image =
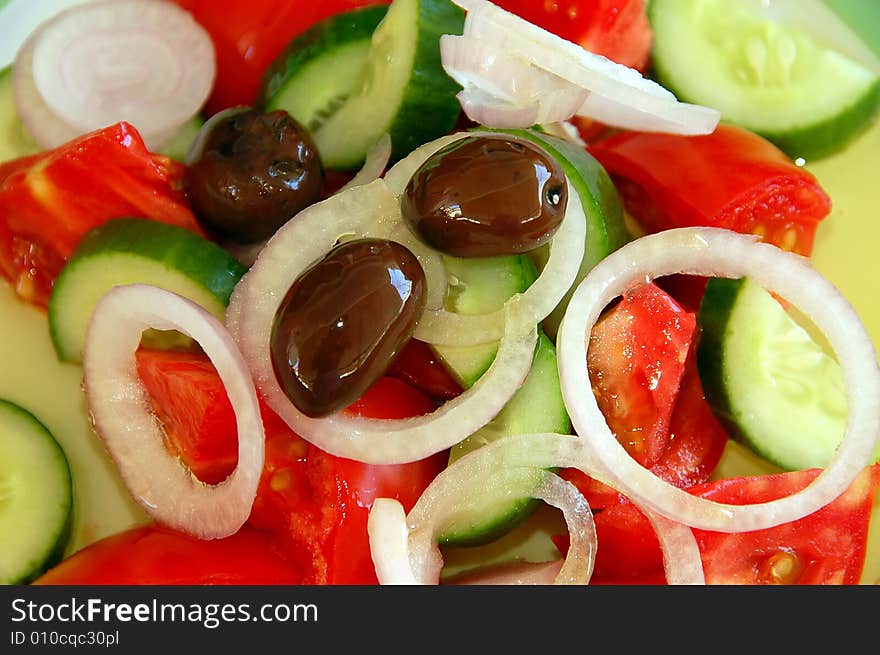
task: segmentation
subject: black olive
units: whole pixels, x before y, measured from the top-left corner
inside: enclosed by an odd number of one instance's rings
[[[412,176],[402,200],[403,215],[415,232],[430,245],[447,254],[460,257],[481,257],[518,254],[533,250],[549,240],[563,221],[567,205],[568,191],[565,176],[559,164],[541,148],[524,139],[504,135],[466,137],[440,150],[427,160]]]
[[[253,109],[220,120],[208,136],[201,157],[186,169],[186,187],[195,213],[205,227],[220,237],[239,243],[253,243],[267,238],[297,213],[319,199],[323,186],[324,172],[318,151],[307,131],[285,111],[279,110],[264,114]]]
[[[411,336],[425,303],[426,284],[424,271],[415,256],[405,247],[397,243],[380,239],[360,239],[337,246],[296,280],[287,293],[275,317],[270,344],[271,357],[276,377],[288,397],[306,415],[317,417],[342,409],[357,400],[389,367]]]

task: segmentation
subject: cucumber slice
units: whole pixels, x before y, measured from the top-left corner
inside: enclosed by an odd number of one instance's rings
[[[0,584],[22,584],[31,581],[60,559],[70,534],[73,499],[71,477],[68,462],[62,449],[48,429],[29,411],[7,400],[0,400]]]
[[[740,280],[710,279],[698,315],[702,336],[698,350],[699,371],[710,403],[735,436],[756,453],[783,470],[797,470],[827,466],[844,434],[847,415],[847,400],[839,365],[782,306],[756,282],[745,278]],[[880,462],[879,446],[876,455]]]
[[[82,362],[82,348],[88,323],[95,306],[102,296],[114,286],[135,283],[151,284],[179,294],[197,303],[222,320],[233,288],[247,270],[232,255],[213,243],[185,229],[146,219],[122,218],[110,221],[86,234],[54,284],[49,303],[48,314],[51,337],[60,361]]]
[[[369,55],[373,33],[387,13],[387,6],[379,5],[343,13],[321,21],[293,40],[267,69],[260,95],[267,111],[284,109],[310,132],[316,131],[353,93],[363,72]]]
[[[531,261],[525,256],[464,259],[445,256],[444,261],[450,282],[445,306],[448,311],[464,314],[488,313],[500,309],[511,296],[526,290],[535,279],[537,274]],[[454,377],[463,388],[469,388],[488,370],[497,352],[498,344],[483,344],[474,346],[460,347],[436,346],[432,347]]]
[[[792,157],[819,158],[840,149],[868,125],[880,106],[880,78],[862,66],[820,45],[803,32],[769,21],[750,3],[738,3],[725,0],[651,0],[649,15],[654,34],[653,59],[655,76],[682,100],[707,105],[722,111],[723,118],[760,134],[772,141]]]
[[[559,382],[555,346],[545,334],[540,333],[532,367],[524,383],[502,411],[486,426],[455,446],[450,453],[450,464],[471,451],[505,436],[541,432],[570,433],[571,423],[565,407]],[[482,497],[469,503],[467,512],[462,514],[453,522],[445,526],[438,540],[443,546],[467,547],[485,544],[495,540],[528,519],[541,506],[541,501],[533,499],[511,501],[502,491],[500,496],[487,491]],[[536,471],[535,481],[536,487],[542,478]]]
[[[0,162],[18,158],[39,152],[40,148],[30,135],[26,131],[23,123],[19,117],[15,108],[12,84],[11,67],[0,70]]]
[[[545,334],[539,333],[533,365],[522,386],[499,414],[489,424],[454,447],[450,453],[450,463],[476,448],[507,435],[531,432],[570,432],[571,426],[561,393],[556,362],[555,346]],[[485,313],[499,309],[511,296],[526,290],[536,278],[537,273],[529,256],[519,256],[465,259],[446,257],[445,261],[450,278],[450,287],[446,305],[448,310],[464,314]],[[540,501],[530,499],[515,501],[488,491],[453,523],[445,526],[438,540],[445,546],[472,546],[491,542],[526,520],[540,505]],[[491,364],[497,352],[497,343],[467,347],[433,347],[441,360],[464,388],[472,386]],[[540,479],[536,474],[536,485]]]
[[[450,132],[458,119],[460,106],[456,95],[461,89],[442,69],[438,38],[445,33],[462,34],[464,13],[449,0],[394,0],[385,17],[373,33],[369,54],[353,91],[341,106],[312,133],[326,168],[351,171],[362,164],[369,149],[386,133],[390,135],[393,147],[392,160],[397,160],[421,145]],[[323,76],[336,76],[336,70],[323,69]]]

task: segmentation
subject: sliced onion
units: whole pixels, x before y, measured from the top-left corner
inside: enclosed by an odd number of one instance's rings
[[[94,429],[105,445],[132,496],[156,521],[203,539],[221,538],[235,533],[249,517],[263,466],[265,437],[256,393],[245,363],[222,324],[203,308],[169,291],[145,285],[129,285],[114,288],[100,300],[91,319],[84,347],[84,386]],[[163,428],[153,413],[149,395],[138,376],[135,356],[143,331],[149,328],[181,331],[197,341],[211,360],[223,382],[235,413],[238,436],[238,461],[235,471],[224,481],[216,485],[205,485],[166,448]]]
[[[250,366],[257,387],[270,406],[297,434],[326,451],[341,457],[377,464],[401,463],[418,460],[455,445],[490,421],[516,392],[530,369],[537,336],[535,323],[527,326],[521,319],[505,321],[505,329],[495,361],[475,385],[431,414],[410,419],[380,420],[353,417],[340,412],[320,419],[311,418],[301,413],[285,395],[275,376],[270,357],[270,338],[275,315],[288,289],[305,269],[323,257],[341,236],[362,234],[380,216],[399,216],[401,206],[383,179],[335,195],[302,211],[276,232],[233,292],[227,312],[227,325]]]
[[[17,114],[21,119],[26,130],[42,148],[50,149],[68,142],[79,136],[80,132],[59,119],[55,113],[50,109],[36,87],[32,72],[32,64],[34,44],[39,34],[39,30],[25,40],[18,52],[12,70],[13,99]]]
[[[589,92],[586,100],[577,113],[615,127],[647,131],[659,131],[690,135],[712,133],[720,120],[720,112],[706,107],[680,102],[665,88],[645,78],[637,71],[590,52],[484,0],[453,0],[467,12],[463,35],[445,35],[441,37],[442,47],[447,54],[443,64],[458,62],[458,74],[471,74],[475,79],[480,70],[480,63],[451,55],[458,49],[470,49],[469,41],[476,40],[506,56],[518,58],[528,66],[539,68]],[[493,88],[501,82],[496,80]],[[556,120],[571,118],[566,116]]]
[[[514,501],[535,496],[563,510],[571,539],[566,559],[556,574],[555,582],[587,583],[591,575],[596,544],[595,530],[588,505],[576,488],[546,470],[558,467],[575,467],[604,482],[600,467],[583,440],[575,436],[550,433],[507,436],[473,451],[452,464],[432,481],[407,516],[387,498],[372,506],[369,529],[371,548],[381,583],[400,584],[437,584],[444,563],[437,544],[438,535],[461,513],[473,514],[473,498],[483,496],[487,488]],[[642,508],[655,527],[663,550],[667,579],[670,584],[705,584],[700,553],[692,531]],[[515,569],[510,578],[515,581],[521,570]],[[543,575],[555,565],[545,565]],[[372,514],[379,513],[374,522]]]
[[[588,91],[542,69],[530,65],[521,58],[510,56],[482,40],[466,37],[453,39],[441,38],[441,54],[444,70],[464,88],[458,96],[463,109],[471,120],[489,126],[499,128],[529,126],[540,123],[562,121],[574,115],[587,99]]]
[[[29,36],[42,23],[68,7],[91,0],[10,0],[6,2],[0,2],[0,23],[3,27],[3,37],[0,41],[0,70],[5,69],[13,63],[17,52]]]
[[[383,504],[375,521],[373,515],[377,508],[374,502],[368,526],[372,553],[380,584],[439,584],[443,561],[437,545],[437,537],[444,522],[452,520],[459,507],[458,501],[466,503],[467,496],[479,493],[487,488],[506,491],[505,496],[512,501],[534,497],[544,499],[562,510],[571,535],[572,545],[554,580],[558,584],[587,584],[592,573],[596,539],[592,515],[582,496],[574,486],[550,472],[525,468],[512,468],[489,474],[486,478],[470,479],[462,486],[439,483],[442,487],[426,498],[439,501],[434,504],[420,501],[406,517],[398,501],[381,498]]]
[[[357,174],[342,187],[340,188],[338,192],[369,183],[381,177],[390,159],[392,152],[392,142],[389,134],[385,133],[367,152],[364,164]]]
[[[681,228],[644,236],[630,243],[601,261],[577,288],[565,314],[557,342],[563,396],[576,431],[583,438],[614,487],[642,505],[672,520],[697,528],[722,532],[738,532],[762,529],[793,521],[815,512],[845,491],[863,468],[868,465],[880,432],[880,370],[872,340],[851,305],[806,259],[744,235],[725,230],[709,228]],[[626,290],[648,279],[679,273],[728,278],[750,277],[793,304],[823,332],[840,362],[849,399],[849,413],[844,438],[826,469],[804,490],[776,501],[747,505],[729,505],[703,499],[668,484],[637,463],[614,437],[593,395],[586,364],[588,335],[607,304]]]
[[[60,146],[59,135],[72,130],[76,136],[123,120],[134,124],[150,149],[156,150],[200,110],[212,88],[215,74],[214,48],[209,35],[186,11],[172,3],[149,0],[106,0],[75,5],[41,24],[32,36],[25,57],[20,50],[13,67],[15,84],[20,87],[32,85],[38,97],[34,107],[19,101],[17,97],[29,95],[23,90],[16,94],[16,109],[37,141],[45,148]],[[21,80],[22,76],[32,76],[32,81]]]
[[[880,75],[880,59],[858,34],[848,25],[822,0],[748,0],[756,9],[773,21],[802,30],[817,42],[851,59],[876,75]]]

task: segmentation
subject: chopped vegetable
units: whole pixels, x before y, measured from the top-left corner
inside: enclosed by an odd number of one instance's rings
[[[467,12],[463,36],[445,35],[441,40],[444,68],[465,88],[459,98],[467,113],[474,119],[490,127],[529,127],[540,117],[544,120],[563,120],[576,113],[621,128],[688,134],[707,134],[712,132],[720,119],[720,112],[708,107],[678,102],[673,94],[658,84],[641,76],[637,71],[593,54],[530,23],[484,0],[456,0]],[[552,88],[560,94],[573,87],[587,91],[580,108],[570,109],[566,97],[548,91]],[[508,113],[513,109],[523,111],[520,124],[513,125]],[[479,60],[470,56],[472,48],[485,53]]]
[[[880,59],[820,0],[775,0],[771,3],[754,0],[732,3],[722,0],[659,0],[650,4],[649,14],[654,33],[653,64],[657,78],[684,100],[716,107],[726,120],[762,134],[794,158],[816,159],[838,150],[868,126],[880,108]]]
[[[494,4],[523,18],[567,40],[578,44],[588,51],[643,72],[647,69],[651,52],[652,32],[647,16],[645,0],[554,0],[550,2],[536,2],[532,0],[497,0]]]
[[[48,306],[49,329],[57,354],[62,361],[81,362],[83,344],[89,320],[96,305],[102,296],[114,286],[136,283],[152,284],[188,298],[202,306],[219,319],[223,318],[232,290],[246,269],[229,254],[212,242],[186,229],[146,219],[121,218],[110,220],[85,234],[54,284]]]
[[[208,312],[191,301],[166,290],[142,284],[118,286],[103,296],[90,320],[83,353],[83,383],[95,432],[104,443],[131,495],[153,518],[167,526],[204,539],[221,538],[235,533],[244,523],[250,513],[264,463],[264,431],[255,390],[245,363],[222,324]],[[163,428],[153,413],[145,388],[137,376],[136,353],[142,332],[147,328],[177,330],[194,339],[211,358],[223,382],[235,412],[238,437],[238,458],[235,471],[225,480],[215,485],[203,485],[166,448]]]
[[[699,352],[700,373],[714,407],[733,428],[736,435],[764,458],[787,471],[827,466],[846,430],[847,400],[840,366],[783,307],[773,296],[749,278],[737,280],[710,279],[699,316],[704,329]],[[880,448],[873,457],[880,462]]]
[[[0,165],[0,269],[22,298],[39,306],[47,304],[54,281],[84,235],[93,228],[119,216],[144,217],[202,233],[179,188],[183,170],[180,164],[149,152],[135,129],[127,123],[118,123],[79,138],[56,149]]]
[[[744,129],[722,124],[710,135],[691,137],[633,132],[617,134],[591,144],[588,149],[611,175],[627,209],[644,231],[651,233],[676,227],[697,226],[719,227],[757,236],[786,250],[809,256],[812,252],[817,226],[831,211],[831,201],[813,174],[796,164],[768,141]]]
[[[805,259],[729,231],[712,228],[681,228],[639,238],[604,259],[576,290],[558,338],[562,391],[576,432],[588,440],[603,472],[599,479],[610,480],[618,490],[667,517],[697,528],[731,532],[764,528],[793,521],[820,509],[847,488],[861,469],[868,464],[880,434],[880,370],[872,341],[849,303]],[[750,276],[800,309],[827,338],[841,366],[850,407],[846,433],[831,462],[821,475],[804,490],[780,500],[740,507],[698,499],[656,477],[633,460],[611,432],[593,396],[586,367],[586,336],[608,303],[640,280],[679,273],[726,277]]]
[[[858,584],[863,566],[873,499],[880,482],[880,466],[876,465],[864,470],[844,494],[819,510],[796,521],[771,528],[741,533],[723,533],[695,529],[694,533],[699,547],[707,584],[774,584],[781,585]],[[630,502],[608,507],[596,516],[596,529],[599,546],[592,582],[596,584],[664,584],[662,555],[650,525],[644,515]],[[694,487],[689,492],[702,498],[737,504],[770,501],[802,489],[820,474],[818,469],[797,472],[719,480]]]
[[[302,573],[282,555],[266,534],[246,526],[227,538],[207,541],[159,526],[144,526],[129,529],[97,541],[71,556],[36,580],[37,585],[214,585],[218,584],[251,585],[300,584],[303,579]]]
[[[73,493],[70,469],[64,451],[44,424],[28,410],[12,402],[0,399],[0,502],[0,580],[0,584],[27,584],[60,559],[69,537],[73,505]]]
[[[13,68],[16,108],[30,133],[43,148],[54,148],[80,135],[119,121],[127,121],[135,126],[151,149],[159,149],[199,112],[212,87],[215,73],[213,45],[207,32],[187,13],[171,3],[148,0],[107,0],[74,5],[40,24],[17,52]]]

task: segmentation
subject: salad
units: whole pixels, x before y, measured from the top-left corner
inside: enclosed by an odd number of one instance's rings
[[[879,139],[880,65],[876,10],[843,2],[680,0],[498,0],[327,0],[304,7],[250,0],[219,14],[203,0],[98,0],[0,5],[17,43],[0,72],[0,251],[3,377],[0,381],[0,577],[6,584],[501,584],[854,584],[880,581],[877,491],[880,485],[879,316],[873,301],[864,220]]]

